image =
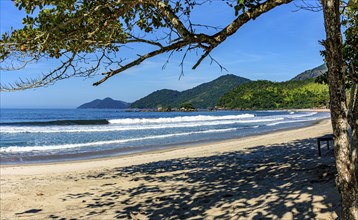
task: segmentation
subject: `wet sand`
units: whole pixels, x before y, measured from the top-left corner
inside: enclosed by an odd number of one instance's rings
[[[112,158],[62,163],[4,166],[0,167],[1,181],[1,198],[0,203],[1,219],[216,219],[259,219],[263,218],[278,219],[336,219],[339,207],[339,197],[334,183],[335,171],[333,151],[322,145],[322,157],[318,157],[316,142],[316,137],[331,133],[331,126],[328,119],[309,127],[243,138],[155,151]]]

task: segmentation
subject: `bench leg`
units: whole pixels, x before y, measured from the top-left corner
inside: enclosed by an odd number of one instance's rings
[[[319,158],[321,155],[321,150],[320,141],[317,141],[318,150]]]

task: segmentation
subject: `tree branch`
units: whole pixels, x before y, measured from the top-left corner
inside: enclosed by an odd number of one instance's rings
[[[32,79],[28,79],[25,81],[19,78],[20,82],[15,82],[15,86],[10,84],[9,86],[1,85],[1,87],[0,91],[4,92],[9,91],[23,90],[26,89],[36,88],[48,85],[58,80],[64,75],[65,75],[69,67],[71,67],[76,54],[72,54],[72,56],[66,61],[62,63],[59,67],[47,74],[42,76],[41,78],[36,80]],[[57,74],[56,74],[59,70],[60,72],[61,73]],[[69,76],[65,77],[68,78]]]
[[[194,65],[192,68],[193,70],[197,68],[205,58],[209,55],[213,48],[208,48],[206,51],[199,59]]]
[[[194,49],[203,48],[203,53],[192,68],[196,69],[206,57],[210,57],[211,63],[216,62],[222,70],[226,69],[210,56],[210,52],[241,28],[245,23],[278,6],[294,0],[267,0],[260,4],[250,6],[250,10],[244,11],[230,24],[222,29],[217,29],[217,33],[210,35],[203,33],[196,33],[190,20],[182,19],[185,14],[189,19],[190,8],[192,5],[191,1],[186,1],[183,9],[180,1],[144,0],[133,1],[125,0],[118,0],[106,5],[96,5],[92,8],[81,8],[78,12],[74,11],[70,16],[65,13],[67,19],[58,24],[54,23],[55,29],[41,29],[36,35],[39,39],[31,44],[35,48],[26,48],[29,52],[38,51],[52,58],[60,58],[63,53],[69,53],[76,54],[78,60],[72,59],[68,65],[62,65],[54,71],[52,71],[46,76],[42,77],[42,86],[54,82],[53,79],[59,79],[64,76],[83,76],[83,73],[90,75],[99,70],[99,64],[95,68],[90,67],[72,66],[72,62],[75,64],[84,64],[88,65],[86,54],[82,58],[79,54],[85,53],[91,55],[95,55],[99,48],[109,52],[96,61],[102,62],[106,71],[103,78],[94,84],[96,86],[102,83],[111,77],[132,67],[139,65],[145,60],[163,53],[170,52],[172,53],[184,47],[189,46],[184,58],[188,52]],[[125,65],[122,64],[123,59],[114,59],[119,48],[125,46],[130,43],[143,43],[149,45],[159,47],[131,61]],[[140,29],[146,33],[151,32],[152,28],[158,29],[163,28],[164,37],[159,39],[147,39],[144,37],[133,36],[131,32],[133,29],[131,21],[136,21],[137,16],[145,16],[135,23]],[[18,55],[15,53],[26,54],[20,47],[16,45],[12,47],[11,43],[22,42],[10,38],[7,46],[6,51],[9,47],[13,55]],[[33,87],[26,85],[20,89],[39,87],[39,82],[33,81]],[[122,22],[127,25],[127,29],[123,30],[123,25],[116,26],[117,22]],[[112,11],[102,14],[101,10],[112,7]],[[91,21],[90,17],[100,18],[98,22]],[[69,24],[73,24],[74,28],[65,29]],[[108,26],[108,20],[112,21],[112,26]],[[171,5],[179,2],[179,6],[173,6]],[[114,66],[116,66],[115,70],[110,69]],[[196,5],[201,4],[194,1]],[[118,30],[121,34],[117,36]],[[207,27],[211,27],[202,25],[198,26]],[[141,26],[143,20],[145,24]],[[49,35],[44,37],[44,33]],[[71,74],[66,74],[67,70]],[[126,4],[123,10],[123,4]],[[55,7],[57,3],[53,3]],[[165,32],[169,29],[169,33]],[[50,38],[50,42],[46,41]],[[44,49],[45,45],[48,49]],[[103,57],[105,61],[101,61]]]
[[[181,36],[183,39],[187,38],[191,36],[191,34],[185,26],[177,15],[171,10],[169,5],[165,4],[166,3],[161,1],[155,0],[150,0],[149,2],[159,9],[161,13],[165,17],[169,20],[169,22]],[[148,2],[148,0],[142,0],[142,2]]]
[[[180,41],[178,42],[173,44],[159,49],[146,54],[141,56],[137,59],[127,64],[116,70],[113,70],[109,72],[104,73],[101,75],[106,75],[104,78],[97,82],[92,85],[97,86],[98,86],[109,78],[132,67],[136,66],[140,64],[145,60],[147,59],[166,52],[173,50],[177,50],[181,48],[190,44],[190,42],[184,41]]]
[[[293,1],[294,0],[269,0],[263,3],[262,3],[238,16],[234,21],[222,30],[211,37],[218,43],[216,44],[218,44],[224,41],[228,37],[235,33],[238,29],[250,20],[253,19],[253,20],[260,16],[261,14],[265,13],[274,8],[280,5],[289,3]]]

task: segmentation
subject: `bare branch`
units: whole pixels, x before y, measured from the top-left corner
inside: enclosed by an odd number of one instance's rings
[[[165,4],[165,1],[151,0],[150,1],[151,3],[157,7],[166,18],[168,18],[168,21],[175,29],[180,35],[183,39],[187,38],[191,36],[191,34],[188,30],[184,25],[177,15],[171,10],[169,5]],[[144,0],[144,2],[148,2],[150,0]]]
[[[193,70],[197,68],[205,58],[209,55],[213,48],[210,48],[206,50],[206,51],[199,59],[194,65],[192,68]]]
[[[169,55],[165,63],[163,64],[162,69],[163,71],[165,69],[170,60],[170,59],[174,53],[175,51],[176,50],[172,50]]]
[[[213,34],[213,38],[217,43],[218,44],[224,41],[228,37],[235,33],[238,29],[250,20],[255,19],[266,12],[280,5],[285,4],[286,4],[293,1],[291,0],[269,0],[265,2],[254,7],[254,8],[250,9],[237,17],[234,21],[222,30],[214,35]]]
[[[224,69],[227,73],[229,71],[223,66],[209,54],[210,60],[211,58],[211,63],[215,62],[220,68],[221,69],[221,73]]]
[[[68,68],[72,66],[72,62],[77,54],[73,54],[68,60],[62,63],[59,67],[47,74],[42,76],[40,79],[27,79],[25,80],[19,79],[20,82],[15,82],[15,84],[14,85],[10,84],[8,86],[2,84],[0,90],[0,91],[4,92],[8,91],[21,90],[33,88],[36,88],[48,85],[60,79],[64,76],[66,78],[70,77],[65,75]]]
[[[102,74],[107,76],[104,77],[104,78],[97,82],[92,85],[97,86],[98,86],[109,78],[132,67],[140,64],[145,60],[149,58],[153,57],[159,54],[160,54],[173,50],[177,50],[183,47],[188,45],[189,43],[185,41],[180,41],[178,42],[173,44],[159,49],[146,54],[141,56],[137,59],[127,64],[116,70],[115,70],[108,72]]]
[[[301,0],[301,4],[299,4],[296,2],[294,2],[294,3],[297,8],[297,10],[295,11],[306,10],[314,12],[318,12],[322,11],[322,7],[319,0],[313,1],[308,2],[304,0]],[[312,3],[313,2],[315,3]]]
[[[184,75],[184,62],[188,52],[189,52],[190,48],[191,47],[188,47],[182,58],[181,63],[179,65],[181,68],[181,73],[179,77],[180,80]]]
[[[131,35],[132,39],[127,40],[127,43],[144,43],[149,44],[160,47],[161,48],[164,46],[158,42],[148,40],[141,38],[139,38],[132,36]]]

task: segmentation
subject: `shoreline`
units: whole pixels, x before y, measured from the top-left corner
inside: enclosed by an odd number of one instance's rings
[[[150,145],[137,147],[133,147],[117,148],[106,150],[80,153],[72,154],[55,155],[37,156],[31,156],[30,158],[22,157],[18,159],[22,162],[16,161],[8,161],[2,162],[0,157],[0,166],[21,166],[47,164],[68,163],[85,161],[94,160],[104,160],[108,158],[113,158],[127,156],[160,151],[173,150],[177,148],[179,149],[209,144],[213,144],[219,142],[259,136],[272,133],[281,132],[303,128],[312,126],[321,122],[321,121],[330,120],[327,118],[309,122],[306,124],[299,125],[295,127],[280,128],[276,130],[268,131],[264,131],[258,134],[254,134],[256,133],[230,138],[218,138],[207,140],[203,140],[191,141],[180,143],[176,143],[157,146],[155,145]]]
[[[271,138],[271,136],[280,136],[281,132],[283,134],[288,132],[290,133],[294,132],[298,130],[304,130],[312,128],[312,127],[330,123],[330,119],[322,119],[315,122],[310,125],[296,128],[282,129],[274,131],[262,133],[263,134],[254,134],[243,137],[236,138],[194,142],[179,144],[175,144],[159,148],[136,152],[137,151],[129,151],[128,153],[111,156],[107,156],[94,158],[76,159],[72,159],[60,161],[51,161],[23,163],[13,164],[0,164],[0,173],[3,175],[12,174],[17,175],[13,171],[21,169],[21,170],[25,169],[28,170],[28,167],[44,167],[49,166],[53,167],[62,166],[68,167],[72,164],[76,164],[80,167],[89,165],[93,168],[100,168],[96,166],[92,167],[94,163],[109,164],[105,163],[110,161],[114,163],[122,159],[127,160],[127,158],[131,158],[139,156],[166,154],[170,155],[174,152],[178,152],[182,150],[186,150],[188,149],[195,152],[195,148],[200,148],[196,151],[201,151],[213,153],[211,148],[215,145],[222,145],[226,147],[234,143],[242,141],[244,142],[253,139],[260,139]],[[183,157],[185,155],[179,154],[177,158]],[[243,146],[239,148],[241,149],[248,148]],[[219,151],[216,153],[224,153]],[[209,148],[204,150],[203,148]],[[229,148],[228,150],[234,150]],[[70,171],[74,169],[69,169]]]
[[[117,157],[82,161],[29,165],[1,166],[0,171],[1,194],[0,205],[1,219],[176,219],[260,219],[264,218],[275,219],[337,219],[339,211],[339,196],[335,186],[335,171],[333,150],[322,149],[322,157],[317,156],[316,138],[332,131],[330,120],[326,119],[311,126],[290,130],[280,131],[267,134],[223,141],[186,146]]]

